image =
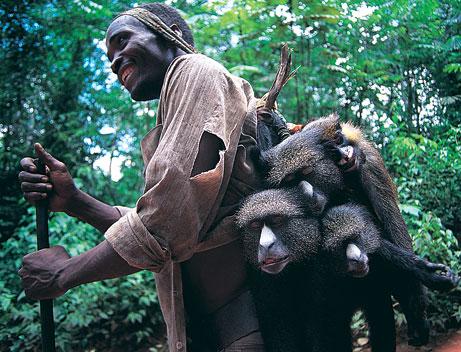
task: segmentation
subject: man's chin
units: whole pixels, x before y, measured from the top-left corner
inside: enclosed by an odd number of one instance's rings
[[[147,101],[157,99],[160,97],[160,92],[157,93],[153,92],[149,92],[149,93],[142,91],[140,92],[135,89],[134,88],[130,94],[131,98],[135,101]]]

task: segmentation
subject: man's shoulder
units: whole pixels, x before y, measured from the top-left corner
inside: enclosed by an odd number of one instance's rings
[[[213,80],[220,76],[226,76],[226,77],[236,81],[245,81],[242,79],[233,75],[220,63],[202,54],[185,54],[187,55],[182,55],[175,59],[168,70],[167,77],[181,75],[184,79],[188,76],[193,77],[199,77],[203,80]]]

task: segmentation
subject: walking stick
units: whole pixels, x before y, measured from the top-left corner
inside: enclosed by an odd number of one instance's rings
[[[47,299],[45,300],[40,300],[40,313],[41,325],[42,347],[42,352],[55,352],[55,340],[53,310],[53,299]],[[50,247],[49,243],[48,220],[48,208],[47,199],[36,202],[36,217],[37,239],[37,246],[38,250]],[[39,158],[35,162],[37,169],[37,173],[45,175],[46,173],[46,168],[44,163]]]

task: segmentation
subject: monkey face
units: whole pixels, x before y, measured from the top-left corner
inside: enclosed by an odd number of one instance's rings
[[[280,231],[282,226],[287,222],[286,218],[280,215],[275,215],[273,216],[269,216],[264,219],[253,220],[249,225],[249,228],[254,232],[251,236],[259,237],[259,241],[257,253],[257,263],[261,270],[271,274],[279,274],[291,260],[290,253],[288,249],[281,239],[281,235]]]
[[[329,261],[335,272],[341,274],[358,278],[366,276],[369,272],[369,254],[374,252],[378,248],[380,235],[373,222],[371,215],[365,206],[352,203],[346,204],[334,207],[328,210],[322,220],[323,228],[323,249],[330,260]]]
[[[343,233],[332,243],[333,237],[331,233],[324,233],[325,238],[325,252],[328,257],[329,265],[334,271],[337,274],[349,276],[357,278],[361,278],[365,276],[369,273],[369,259],[367,254],[361,241],[360,235]]]
[[[317,253],[320,242],[319,222],[316,218],[306,216],[302,201],[298,190],[274,189],[261,192],[248,197],[237,215],[237,223],[243,235],[245,252],[248,263],[257,268],[271,274],[278,274],[290,263],[307,260]]]
[[[361,164],[365,162],[365,154],[359,149],[359,141],[363,139],[361,131],[349,123],[340,123],[338,115],[334,114],[329,116],[315,120],[306,125],[303,130],[315,132],[319,137],[320,141],[326,152],[343,172],[350,172],[358,169]]]
[[[368,257],[365,252],[358,247],[355,243],[352,242],[347,245],[346,251],[347,269],[347,273],[353,277],[359,278],[363,277],[367,275],[369,271],[368,261]]]

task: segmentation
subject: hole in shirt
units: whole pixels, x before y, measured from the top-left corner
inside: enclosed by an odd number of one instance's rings
[[[225,150],[224,144],[222,140],[218,137],[208,132],[204,132],[202,135],[199,146],[199,150],[192,169],[191,178],[197,175],[213,169],[217,166],[220,158],[219,151]]]

